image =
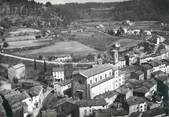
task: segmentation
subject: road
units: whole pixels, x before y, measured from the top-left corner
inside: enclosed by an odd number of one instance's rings
[[[83,63],[77,62],[79,63],[71,62],[63,62],[49,61],[45,60],[46,63],[48,64],[61,65],[67,64],[80,65],[92,65],[95,63],[93,62],[89,62]],[[0,55],[13,58],[22,60],[34,62],[34,59],[22,57],[9,54],[4,53],[0,53]],[[36,62],[40,63],[44,63],[44,60],[36,60]]]

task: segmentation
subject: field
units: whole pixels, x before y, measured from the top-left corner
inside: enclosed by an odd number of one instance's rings
[[[96,50],[86,46],[78,42],[74,41],[67,41],[65,42],[57,42],[52,45],[38,49],[34,50],[22,51],[21,53],[19,52],[20,53],[15,53],[15,54],[23,56],[32,57],[36,57],[40,55],[47,56],[61,55],[64,54],[72,54],[84,56],[90,53],[94,53],[98,52]]]
[[[5,49],[9,49],[24,48],[35,47],[39,46],[43,46],[47,45],[51,43],[51,41],[47,40],[25,40],[27,41],[22,41],[8,42],[9,45],[10,46]]]

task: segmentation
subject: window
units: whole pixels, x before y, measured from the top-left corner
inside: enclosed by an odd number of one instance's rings
[[[78,80],[79,84],[82,84],[82,80]]]
[[[110,71],[109,73],[110,77],[112,74]]]
[[[107,74],[105,74],[105,79],[107,76]]]
[[[95,78],[96,83],[97,82],[97,78]]]
[[[92,80],[90,80],[90,84],[92,84]]]
[[[100,80],[102,80],[102,76],[100,76]]]

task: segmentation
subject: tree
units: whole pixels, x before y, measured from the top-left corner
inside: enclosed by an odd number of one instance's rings
[[[4,42],[3,45],[4,48],[6,48],[10,45],[6,42]]]
[[[45,6],[47,7],[51,7],[52,5],[52,3],[50,2],[46,2]]]

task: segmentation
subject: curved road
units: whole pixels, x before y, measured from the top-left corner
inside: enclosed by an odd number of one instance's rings
[[[49,61],[45,60],[46,63],[49,64],[62,65],[67,64],[80,65],[91,65],[95,63],[93,62],[82,63],[68,62],[61,62]],[[28,61],[32,61],[33,63],[34,59],[22,57],[17,56],[9,54],[3,53],[0,52],[0,55],[4,56],[18,59]],[[44,60],[36,60],[36,62],[43,63],[44,63]]]

